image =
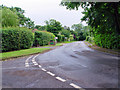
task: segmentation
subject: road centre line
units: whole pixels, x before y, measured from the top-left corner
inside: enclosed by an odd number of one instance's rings
[[[50,75],[53,76],[54,76],[56,75],[50,72],[46,72]]]
[[[65,82],[66,80],[59,77],[56,77],[56,79],[58,79],[60,81]]]
[[[72,83],[70,83],[70,84],[71,86],[75,88],[82,88],[77,85]]]
[[[47,71],[47,70],[43,68],[41,68],[42,66],[38,64],[35,60],[35,59],[39,54],[35,56],[34,56],[32,60],[32,61],[34,65],[38,65],[41,69],[41,70],[46,71]],[[70,87],[71,86],[78,89],[84,89],[79,86],[73,83],[70,83]],[[66,82],[66,80],[61,78],[62,77],[54,77],[58,80],[64,82]],[[25,66],[28,67],[29,67],[29,65],[28,60],[33,56],[29,57],[26,61]],[[48,71],[49,72],[45,72],[48,74],[52,76],[55,76],[55,74],[53,74],[53,73]],[[88,66],[82,65],[83,67],[87,67]],[[75,51],[75,50],[74,49],[74,51]]]
[[[40,68],[43,66],[39,65]]]
[[[48,71],[46,69],[42,68],[40,68],[44,71]]]

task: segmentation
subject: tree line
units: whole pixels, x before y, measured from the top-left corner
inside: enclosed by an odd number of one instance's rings
[[[120,49],[120,2],[70,2],[72,1],[67,2],[63,1],[65,2],[61,2],[62,7],[63,6],[66,6],[66,9],[74,10],[78,10],[80,6],[81,7],[85,10],[82,12],[84,15],[81,20],[84,21],[86,21],[90,27],[89,31],[90,33],[90,37],[94,37],[92,39],[94,40],[95,44],[101,47],[105,48],[116,49]]]

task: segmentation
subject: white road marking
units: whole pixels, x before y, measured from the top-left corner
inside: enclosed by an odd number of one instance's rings
[[[78,86],[78,85],[71,83],[69,84],[75,88],[82,88]]]
[[[59,81],[65,82],[66,80],[59,77],[56,77],[56,79],[61,80]]]
[[[34,65],[38,65],[38,64],[35,60],[35,59],[39,54],[35,56],[34,56],[32,60],[32,61]]]
[[[40,68],[43,66],[39,65]]]
[[[26,59],[25,63],[25,67],[29,67],[29,65],[28,60],[33,56],[30,56],[30,57]]]
[[[46,69],[42,68],[43,71],[48,71]]]
[[[82,65],[80,66],[86,67],[88,66]]]
[[[53,76],[54,76],[56,75],[50,72],[46,72],[50,75]]]
[[[38,65],[38,63],[34,63],[34,65]]]

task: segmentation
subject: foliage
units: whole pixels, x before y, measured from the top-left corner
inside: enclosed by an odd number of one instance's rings
[[[72,30],[70,31],[73,36],[74,40],[77,40],[78,34],[76,31]]]
[[[1,17],[2,20],[0,20],[1,21],[2,21],[2,28],[3,27],[14,26],[18,26],[19,24],[19,20],[17,14],[13,12],[9,9],[5,7],[3,8],[2,9],[2,19]]]
[[[63,29],[62,28],[61,35],[63,35],[68,38],[69,38],[71,33],[70,32],[70,31]]]
[[[46,29],[46,25],[43,26],[37,25],[36,24],[35,28],[41,31],[45,31]]]
[[[73,37],[77,38],[74,40],[85,40],[86,37],[88,32],[87,29],[88,31],[87,27],[88,28],[87,26],[83,26],[80,22],[80,24],[73,24],[71,28],[74,29],[75,32],[77,32],[77,35]]]
[[[20,26],[30,28],[28,29],[33,29],[34,27],[34,21],[32,21],[29,17],[25,17],[24,13],[26,12],[19,7],[7,7],[2,5],[2,6],[0,6],[1,7],[2,7],[3,11],[5,7],[6,8],[10,10],[15,14],[17,14],[17,19],[19,19],[19,23],[17,20],[17,24],[16,21],[11,20],[13,21],[10,20],[11,19],[13,18],[11,17],[9,18],[10,17],[6,17],[6,14],[1,16],[5,17],[10,19],[9,20],[12,22],[13,22]],[[8,23],[8,22],[9,21],[5,22]],[[10,13],[9,15],[11,15]],[[14,26],[16,26],[15,24]],[[9,10],[9,12],[10,12],[10,11]],[[3,20],[4,20],[4,19],[3,18]],[[4,24],[3,23],[3,25],[4,25]]]
[[[55,39],[55,35],[52,33],[45,31],[36,31],[35,33],[34,42],[34,46],[41,46],[48,45],[48,42],[51,40],[55,40],[54,37]]]
[[[61,5],[66,6],[66,8],[72,10],[70,9],[74,9],[78,10],[80,5],[84,10],[84,13],[83,11],[84,17],[80,20],[87,22],[90,27],[91,25],[92,29],[89,31],[91,35],[91,31],[94,37],[95,43],[99,46],[107,48],[115,48],[119,49],[120,48],[119,44],[120,30],[120,3],[118,2],[61,2]]]
[[[94,37],[88,36],[86,37],[86,41],[88,41],[92,43],[94,42]]]
[[[74,40],[73,35],[70,35],[70,41],[73,41]]]
[[[49,32],[54,33],[54,35],[56,35],[62,30],[62,26],[60,22],[53,19],[48,20],[50,21],[45,21],[47,26],[46,25],[46,30]]]
[[[9,27],[7,28],[2,28],[2,51],[11,51],[15,50],[26,49],[31,47],[33,43],[33,36],[32,32],[28,29],[27,28],[13,27]]]
[[[66,36],[62,35],[57,34],[56,37],[58,37],[57,42],[60,42],[65,41],[65,37]]]

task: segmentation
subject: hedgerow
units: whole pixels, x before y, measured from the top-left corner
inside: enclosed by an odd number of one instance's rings
[[[52,33],[45,31],[36,31],[34,37],[34,46],[41,46],[48,45],[48,44],[50,40],[55,40],[55,35]]]
[[[11,51],[15,50],[26,49],[31,47],[33,43],[33,36],[32,32],[28,29],[27,28],[13,27],[9,27],[7,28],[2,28],[2,49],[3,53],[5,51]]]

